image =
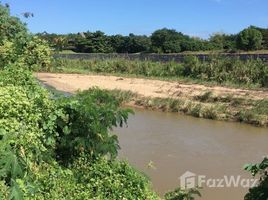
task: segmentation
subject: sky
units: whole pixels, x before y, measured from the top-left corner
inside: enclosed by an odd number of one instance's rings
[[[21,13],[26,12],[30,12],[34,13],[34,17],[29,19],[23,19],[27,24],[31,32],[67,33],[75,33],[85,31],[93,31],[100,30],[109,35],[116,34],[128,35],[129,33],[150,35],[154,31],[163,27],[174,29],[189,35],[204,38],[208,38],[211,34],[219,32],[228,33],[237,33],[250,25],[253,25],[268,28],[268,0],[2,0],[2,3],[10,3],[12,14],[22,18]]]

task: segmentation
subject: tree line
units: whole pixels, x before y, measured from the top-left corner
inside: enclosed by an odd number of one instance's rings
[[[188,51],[204,51],[219,50],[232,53],[241,50],[246,51],[268,49],[268,28],[262,28],[254,26],[251,26],[236,34],[215,33],[208,39],[203,39],[196,37],[192,37],[172,29],[163,28],[155,31],[149,36],[143,35],[136,35],[131,32],[128,36],[118,35],[108,35],[101,31],[91,32],[90,31],[77,33],[65,34],[50,34],[46,32],[36,34],[43,39],[47,40],[51,46],[56,50],[70,50],[81,53],[160,53],[178,53]]]

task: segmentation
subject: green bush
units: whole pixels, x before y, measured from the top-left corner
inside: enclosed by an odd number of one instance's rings
[[[128,114],[133,111],[126,109],[119,109],[119,103],[113,96],[106,92],[98,89],[91,89],[83,92],[75,96],[68,98],[58,99],[58,109],[64,110],[63,111],[68,118],[58,119],[57,133],[59,134],[57,141],[57,153],[61,161],[69,163],[73,159],[77,157],[81,152],[90,155],[95,158],[101,156],[108,155],[113,158],[117,156],[117,151],[119,147],[118,141],[116,135],[110,135],[109,132],[113,127],[120,126],[127,122]]]
[[[196,189],[182,190],[184,189],[178,188],[173,191],[169,192],[165,194],[165,199],[168,200],[193,200],[195,199],[194,195],[195,196],[201,197],[201,196],[200,192]]]
[[[116,136],[109,133],[114,126],[122,126],[126,121],[130,110],[119,108],[120,102],[107,92],[95,88],[78,94],[74,97],[51,99],[49,93],[39,85],[30,72],[18,66],[5,68],[0,74],[0,185],[0,199],[27,199],[105,199],[160,199],[152,190],[150,183],[143,175],[132,168],[125,162],[115,160],[119,146]]]
[[[17,17],[10,16],[9,8],[8,8],[0,4],[0,22],[1,26],[0,35],[0,69],[2,69],[10,64],[20,63],[22,67],[23,66],[29,69],[34,70],[38,70],[42,69],[48,71],[51,63],[51,53],[50,49],[45,41],[37,37],[32,36],[27,30],[25,24],[20,21]]]
[[[152,192],[150,183],[144,175],[132,168],[128,163],[121,161],[111,161],[103,158],[95,160],[89,160],[85,157],[79,157],[68,169],[57,166],[48,165],[44,165],[36,178],[38,183],[38,188],[33,196],[29,193],[27,193],[25,198],[40,200],[53,199],[98,199],[102,200],[127,199],[148,199],[152,200],[161,199],[153,192]]]
[[[254,177],[258,175],[260,177],[258,185],[254,186],[254,187],[249,189],[249,191],[246,195],[244,199],[247,200],[264,200],[268,199],[268,176],[267,172],[268,166],[268,159],[266,156],[261,163],[255,164],[248,164],[244,166],[244,169],[251,173]]]

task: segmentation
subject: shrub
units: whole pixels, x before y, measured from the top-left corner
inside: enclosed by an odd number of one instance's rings
[[[12,80],[12,73],[22,71],[23,68],[13,68],[9,67],[0,74],[0,168],[0,199],[27,199],[102,199],[160,199],[151,189],[151,185],[145,176],[135,170],[125,162],[104,158],[104,156],[115,157],[119,146],[116,136],[109,133],[114,126],[121,125],[126,122],[129,110],[119,108],[120,102],[107,92],[97,89],[93,89],[80,93],[76,96],[58,99],[50,99],[48,93],[40,87],[29,71],[15,74],[19,81]]]
[[[82,92],[76,96],[68,98],[59,99],[58,108],[63,110],[67,117],[68,118],[59,119],[58,124],[57,131],[59,135],[57,142],[57,153],[61,161],[65,163],[77,157],[82,152],[88,153],[90,155],[95,158],[100,156],[109,155],[114,158],[116,157],[119,146],[116,135],[110,135],[109,132],[114,126],[122,126],[126,121],[131,110],[127,109],[119,109],[119,102],[111,95],[107,92],[96,89],[90,89],[90,90]]]
[[[184,190],[180,188],[178,188],[173,191],[169,192],[165,194],[165,200],[193,200],[195,199],[194,196],[202,197],[201,196],[200,192],[197,189],[193,188],[195,189]]]
[[[50,49],[47,44],[47,43],[40,39],[29,34],[26,27],[24,23],[23,23],[16,17],[10,16],[9,8],[4,6],[0,4],[0,22],[1,26],[0,35],[0,69],[8,66],[6,65],[12,64],[19,63],[31,70],[38,70],[42,69],[45,70],[49,70],[50,62],[51,61],[50,54]]]
[[[249,191],[246,195],[244,199],[247,200],[263,200],[268,199],[268,177],[267,173],[268,165],[268,159],[266,156],[261,163],[255,164],[248,164],[244,166],[244,169],[251,173],[254,177],[258,175],[260,176],[259,182],[258,185],[254,186],[254,187],[249,189]]]

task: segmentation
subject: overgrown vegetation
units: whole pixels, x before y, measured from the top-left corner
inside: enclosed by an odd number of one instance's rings
[[[208,61],[202,61],[194,56],[187,56],[182,63],[171,62],[165,63],[148,61],[128,60],[124,59],[98,60],[78,60],[60,59],[54,60],[52,66],[52,71],[61,72],[87,73],[91,72],[102,73],[114,73],[151,77],[185,79],[190,79],[205,82],[212,82],[220,84],[230,85],[230,84],[243,86],[247,87],[251,86],[256,87],[268,87],[268,64],[258,59],[258,60],[251,59],[246,61],[232,58],[225,58],[218,56],[212,56]]]
[[[261,163],[255,164],[248,164],[244,166],[244,169],[248,171],[255,177],[255,176],[259,176],[260,177],[258,185],[250,189],[249,190],[244,199],[247,200],[264,200],[268,199],[268,171],[267,173],[268,167],[268,157],[265,157],[262,161]]]
[[[25,81],[19,83],[6,75],[20,72],[15,69],[10,73],[10,67],[8,72],[4,71],[1,75],[0,104],[0,166],[1,196],[5,199],[88,199],[92,198],[101,199],[159,199],[156,194],[152,192],[149,181],[142,175],[124,162],[115,160],[119,146],[117,137],[109,133],[112,127],[121,125],[126,121],[129,110],[119,108],[119,102],[106,92],[94,89],[70,98],[51,99],[48,92],[41,88],[29,72],[20,75]]]
[[[29,34],[23,24],[16,18],[10,16],[8,8],[0,4],[1,27],[0,34],[0,162],[0,199],[11,200],[84,199],[131,199],[141,199],[148,200],[161,199],[152,191],[150,182],[147,178],[124,161],[120,161],[116,159],[119,144],[116,136],[111,134],[112,128],[126,123],[128,116],[133,111],[119,107],[122,103],[127,101],[136,96],[129,92],[116,91],[112,93],[94,88],[70,97],[58,96],[56,98],[39,84],[32,74],[32,70],[47,70],[50,66],[50,50],[45,42]],[[245,199],[262,199],[267,196],[267,158],[260,164],[245,167],[254,174],[261,173],[262,177],[260,184],[257,188],[252,188]],[[169,108],[175,111],[183,108],[186,112],[191,112],[198,116],[203,108],[200,103],[208,103],[215,100],[214,94],[207,93],[195,98],[201,102],[192,107],[192,103],[181,102],[170,98]],[[183,190],[179,188],[166,194],[164,199],[173,200],[189,200],[201,194],[196,190]],[[262,115],[267,115],[267,101],[248,102],[252,107],[252,111]],[[202,115],[208,118],[214,118],[218,116],[214,108],[207,107]],[[227,97],[220,102],[237,103],[241,100]],[[146,73],[145,64],[136,69],[140,73]],[[169,73],[173,73],[173,69],[165,65],[167,68]],[[148,105],[152,104],[149,99]]]
[[[197,96],[189,97],[186,99],[183,97],[178,96],[175,98],[152,98],[144,97],[130,91],[112,90],[113,91],[106,91],[112,94],[112,95],[126,105],[132,105],[148,109],[165,111],[172,112],[177,112],[201,118],[220,120],[241,122],[256,125],[254,126],[259,126],[268,127],[268,114],[267,110],[268,106],[268,99],[261,100],[257,100],[238,98],[234,96],[229,95],[225,96],[218,96],[209,91]]]
[[[115,99],[113,95],[105,91],[94,88],[71,97],[58,96],[56,98],[39,84],[32,74],[32,70],[45,69],[49,66],[50,50],[43,41],[29,34],[18,19],[10,16],[8,9],[0,4],[0,12],[2,23],[11,21],[11,31],[9,26],[1,26],[8,30],[1,30],[0,38],[6,38],[0,45],[1,50],[6,52],[1,54],[0,83],[0,199],[8,200],[84,199],[145,199],[160,199],[151,188],[151,183],[144,175],[133,168],[126,161],[120,161],[116,159],[119,144],[116,136],[111,134],[112,127],[123,126],[132,110],[120,108],[121,100]],[[179,196],[174,193],[174,197]]]

